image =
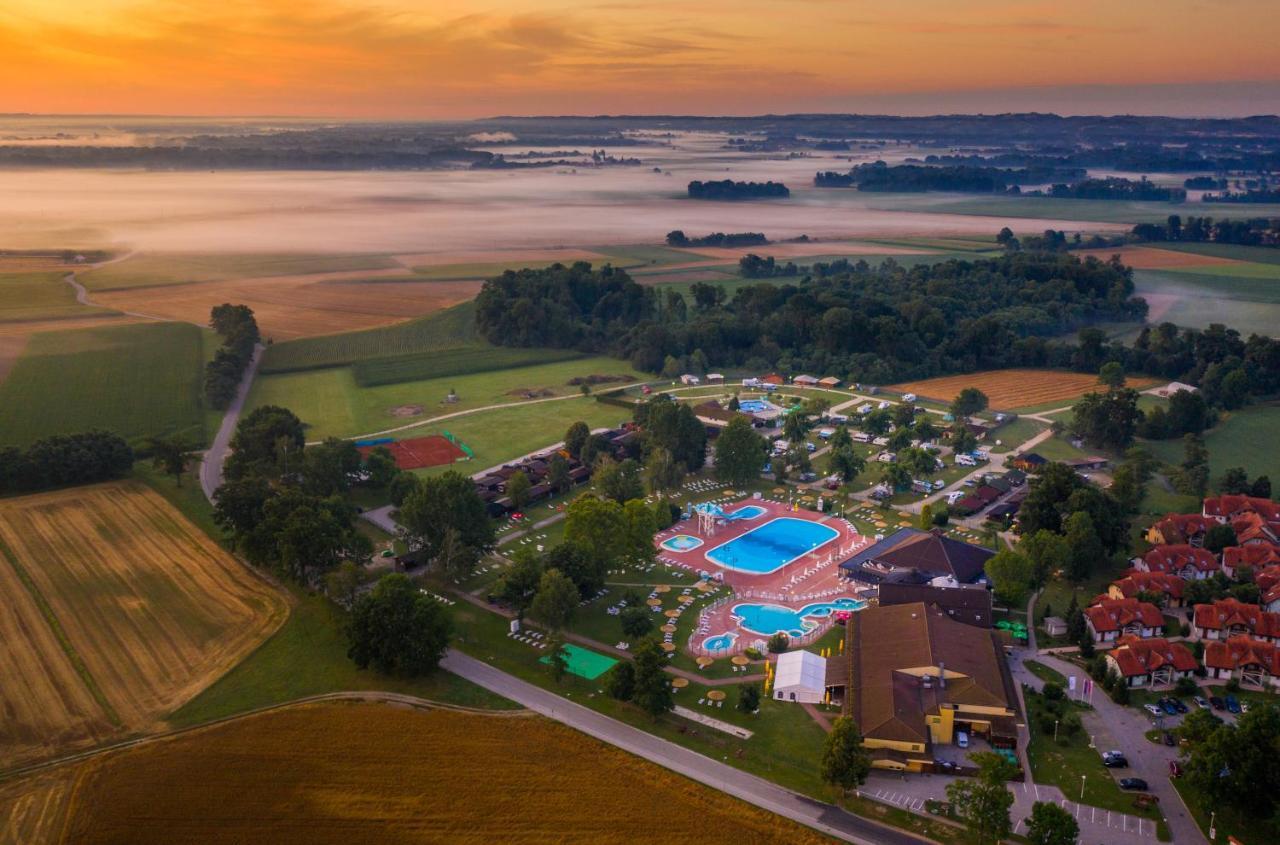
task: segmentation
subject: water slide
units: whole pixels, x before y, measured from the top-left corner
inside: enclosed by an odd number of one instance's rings
[[[729,522],[741,519],[748,519],[759,514],[757,513],[741,513],[749,508],[741,507],[733,514],[728,514],[718,505],[711,503],[703,503],[695,506],[695,510],[703,514],[708,514],[716,518]]]

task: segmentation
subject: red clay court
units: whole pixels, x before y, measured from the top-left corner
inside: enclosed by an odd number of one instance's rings
[[[440,435],[432,435],[424,437],[415,438],[378,444],[391,452],[398,467],[405,470],[451,464],[468,456],[455,443]],[[369,454],[377,445],[359,447],[363,456]]]

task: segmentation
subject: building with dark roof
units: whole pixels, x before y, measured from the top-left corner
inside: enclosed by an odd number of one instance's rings
[[[848,685],[844,695],[844,713],[856,721],[876,767],[907,771],[931,771],[934,744],[952,744],[957,730],[984,737],[997,747],[1016,747],[1017,698],[1000,639],[993,631],[955,621],[940,609],[917,602],[891,606],[872,607],[852,615],[847,627]]]
[[[937,608],[955,621],[980,628],[992,628],[992,593],[983,585],[963,585],[941,586],[931,583],[913,583],[909,581],[886,581],[878,587],[878,603],[882,607],[920,602]]]
[[[962,585],[973,583],[984,577],[985,562],[995,554],[991,550],[946,537],[941,530],[926,531],[910,528],[904,528],[863,550],[840,565],[842,576],[874,584],[884,581],[889,573],[915,570],[929,578],[949,576]]]

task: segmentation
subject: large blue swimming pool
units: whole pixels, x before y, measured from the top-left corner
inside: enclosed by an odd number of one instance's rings
[[[770,604],[748,603],[736,605],[731,613],[738,618],[743,629],[764,636],[771,636],[776,633],[781,632],[798,639],[817,624],[811,621],[806,621],[806,617],[823,618],[838,610],[856,611],[865,607],[865,602],[850,598],[840,598],[829,602],[810,604],[798,609],[792,609],[782,606]]]
[[[776,571],[797,558],[821,547],[838,537],[839,533],[833,528],[808,520],[782,516],[772,520],[707,552],[707,559],[725,568],[755,574],[766,574]]]
[[[740,401],[739,408],[743,413],[756,413],[774,410],[778,410],[777,406],[765,400],[757,399],[745,399]]]

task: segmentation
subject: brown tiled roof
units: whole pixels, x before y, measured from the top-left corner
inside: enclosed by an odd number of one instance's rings
[[[850,688],[846,697],[847,712],[855,719],[865,737],[908,742],[928,742],[929,732],[923,716],[937,712],[940,703],[967,704],[1016,709],[1012,680],[1000,645],[992,632],[953,621],[937,608],[919,602],[885,607],[870,607],[852,616],[849,623]],[[921,678],[906,671],[931,668],[934,676],[927,688]],[[962,675],[947,680],[944,688],[936,677],[940,664],[947,672]]]
[[[1122,578],[1112,582],[1110,586],[1116,588],[1124,598],[1136,598],[1139,592],[1158,593],[1177,599],[1182,599],[1185,582],[1182,577],[1161,572],[1147,572],[1134,570],[1129,572]]]
[[[950,574],[962,583],[970,583],[983,574],[986,561],[993,556],[994,552],[978,546],[962,542],[931,531],[913,534],[891,548],[877,555],[874,562],[899,569],[917,569],[927,573]]]
[[[1169,665],[1176,671],[1183,672],[1195,670],[1199,665],[1189,649],[1180,642],[1171,642],[1163,638],[1149,638],[1145,639],[1129,635],[1120,638],[1117,647],[1110,651],[1109,655],[1116,663],[1122,675],[1127,678],[1148,674]]]
[[[1255,665],[1263,667],[1270,675],[1280,675],[1280,646],[1241,635],[1231,637],[1224,641],[1212,641],[1206,645],[1204,656],[1205,667],[1213,669],[1234,670],[1242,666]]]
[[[881,607],[918,602],[936,606],[954,620],[979,627],[988,628],[992,627],[992,593],[983,587],[937,587],[927,584],[886,581],[878,587],[878,600]]]
[[[1132,598],[1113,599],[1109,598],[1101,598],[1097,603],[1083,610],[1094,630],[1101,633],[1120,630],[1133,623],[1140,623],[1143,627],[1160,629],[1163,625],[1163,617],[1160,610],[1153,604]]]
[[[1160,534],[1167,541],[1173,543],[1185,542],[1192,537],[1204,534],[1210,526],[1210,521],[1203,514],[1169,514],[1152,525],[1152,530]]]
[[[1280,528],[1280,523],[1267,521],[1262,515],[1256,512],[1247,512],[1234,517],[1230,521],[1231,527],[1237,538],[1238,543],[1247,544],[1253,541],[1262,541],[1269,542],[1276,539],[1277,532]]]
[[[1268,522],[1280,521],[1280,504],[1265,498],[1230,494],[1203,499],[1203,515],[1221,518],[1229,518],[1247,512],[1259,513]]]
[[[1244,546],[1236,546],[1223,548],[1223,565],[1233,569],[1242,566],[1248,566],[1256,571],[1272,565],[1280,564],[1280,546],[1270,543],[1261,543]]]
[[[1214,554],[1205,549],[1185,544],[1157,545],[1142,556],[1143,561],[1151,572],[1177,573],[1189,564],[1201,572],[1210,573],[1220,570],[1220,563]]]
[[[1256,636],[1280,639],[1280,614],[1264,612],[1260,606],[1241,602],[1234,598],[1226,598],[1209,604],[1200,604],[1195,607],[1194,623],[1197,628],[1212,630],[1224,630],[1233,626],[1243,626]]]

